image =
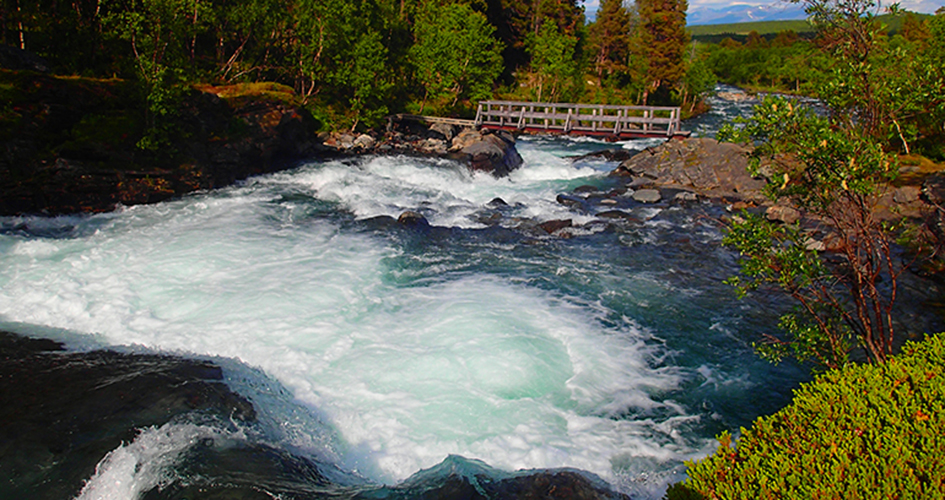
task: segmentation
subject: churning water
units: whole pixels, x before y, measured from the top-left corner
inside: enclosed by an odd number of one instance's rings
[[[617,165],[601,160],[572,161],[566,157],[614,146],[562,138],[523,138],[518,144],[526,165],[504,180],[470,173],[453,162],[382,156],[312,163],[225,189],[96,216],[5,218],[0,224],[0,328],[27,334],[58,335],[76,350],[100,346],[127,346],[194,357],[212,357],[224,367],[227,384],[253,402],[261,416],[254,428],[224,428],[192,421],[148,429],[104,458],[82,492],[83,498],[134,498],[166,482],[188,446],[205,439],[230,440],[250,439],[335,465],[340,471],[381,483],[395,483],[454,454],[479,459],[499,469],[572,467],[589,471],[639,498],[659,498],[668,482],[681,479],[684,461],[711,453],[720,430],[735,429],[786,404],[803,371],[790,366],[775,367],[756,359],[748,343],[773,327],[782,307],[763,296],[740,302],[721,280],[735,273],[735,256],[721,247],[717,219],[725,209],[707,204],[642,206],[632,209],[637,222],[616,228],[591,224],[596,216],[555,202],[556,195],[584,184],[608,187],[606,172]],[[576,227],[569,238],[538,236],[520,228],[550,219],[571,219]],[[387,220],[407,210],[423,213],[434,228],[404,228]],[[638,140],[617,145],[638,150],[653,144]],[[496,197],[506,204],[488,209]]]

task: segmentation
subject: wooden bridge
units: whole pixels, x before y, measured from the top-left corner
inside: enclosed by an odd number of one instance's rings
[[[556,133],[576,135],[588,135],[614,139],[657,137],[688,137],[692,132],[681,130],[680,107],[632,106],[584,104],[542,103],[508,101],[481,101],[478,106],[474,125],[481,128],[517,131],[525,133]]]
[[[530,134],[546,133],[596,136],[608,139],[688,137],[692,132],[681,130],[679,107],[600,105],[588,104],[538,103],[510,101],[483,101],[479,103],[475,120],[469,120],[421,115],[399,114],[388,117],[397,120],[406,120],[430,123],[441,123],[471,128],[480,128],[512,131]]]

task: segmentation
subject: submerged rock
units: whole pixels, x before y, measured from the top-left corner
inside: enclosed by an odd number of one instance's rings
[[[563,219],[561,220],[551,220],[540,223],[538,226],[546,232],[552,234],[562,229],[567,228],[572,226],[572,219]]]

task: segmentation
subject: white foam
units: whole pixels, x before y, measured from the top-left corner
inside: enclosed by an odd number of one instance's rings
[[[170,423],[157,428],[153,427],[142,430],[131,443],[125,444],[110,452],[97,464],[94,475],[86,482],[76,500],[135,500],[145,493],[157,487],[164,486],[175,480],[173,466],[178,463],[189,448],[204,440],[223,438],[218,430],[208,426],[191,424],[176,424]]]
[[[400,253],[382,240],[344,231],[324,220],[299,217],[278,200],[287,190],[309,194],[365,217],[428,205],[431,221],[459,225],[464,213],[499,196],[541,217],[556,217],[555,185],[589,172],[549,161],[511,179],[471,176],[445,163],[380,157],[353,166],[332,162],[257,180],[239,187],[168,203],[137,207],[80,222],[80,237],[47,241],[0,234],[0,244],[31,249],[0,255],[0,319],[94,334],[112,345],[138,344],[156,349],[236,358],[261,369],[287,387],[298,401],[320,413],[311,426],[271,414],[268,425],[297,422],[299,431],[272,432],[287,446],[304,449],[336,445],[331,437],[312,438],[313,431],[329,425],[346,445],[326,454],[375,480],[394,482],[455,454],[481,459],[498,468],[578,467],[611,479],[626,473],[639,458],[659,462],[688,457],[704,443],[683,436],[690,417],[661,395],[678,387],[682,376],[676,369],[651,367],[660,354],[645,332],[627,322],[605,328],[597,310],[530,286],[526,278],[503,278],[474,273],[399,287],[392,262]],[[117,481],[118,491],[133,492],[162,479],[131,479],[132,465],[153,459],[159,469],[175,459],[180,438],[204,431],[156,431],[114,453],[94,485]],[[154,442],[156,454],[146,455],[145,442]]]

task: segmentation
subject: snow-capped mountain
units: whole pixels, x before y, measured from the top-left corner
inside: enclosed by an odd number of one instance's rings
[[[802,6],[783,2],[778,2],[770,5],[759,5],[737,4],[715,9],[706,7],[693,9],[692,5],[687,15],[687,25],[719,24],[747,22],[806,19],[806,15]]]

